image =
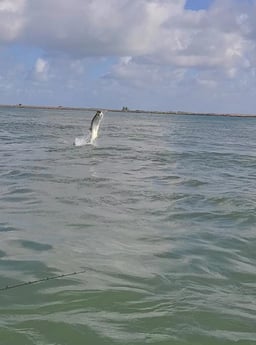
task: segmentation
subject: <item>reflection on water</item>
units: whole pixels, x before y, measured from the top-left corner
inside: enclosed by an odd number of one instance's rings
[[[54,344],[111,344],[115,343],[190,344],[256,344],[256,271],[255,267],[256,238],[255,234],[256,212],[256,160],[255,119],[173,116],[120,113],[107,113],[96,146],[74,147],[73,140],[76,134],[88,127],[92,114],[88,112],[1,108],[0,113],[1,120],[0,137],[0,184],[1,188],[0,209],[0,287],[83,270],[81,274],[46,281],[0,292],[0,343],[5,345]]]

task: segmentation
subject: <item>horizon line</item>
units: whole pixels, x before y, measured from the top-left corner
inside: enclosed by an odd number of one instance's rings
[[[216,116],[239,117],[252,117],[252,118],[256,117],[256,114],[250,114],[230,113],[226,113],[204,112],[198,112],[192,111],[194,112],[186,111],[165,111],[137,109],[129,109],[128,107],[124,107],[121,109],[117,109],[93,107],[84,107],[68,106],[64,106],[58,105],[60,106],[44,105],[30,105],[24,104],[18,103],[20,104],[0,104],[1,108],[5,107],[16,108],[44,109],[65,110],[76,110],[95,111],[97,110],[114,112],[133,113],[143,113],[156,114],[179,115],[188,115],[211,116]]]

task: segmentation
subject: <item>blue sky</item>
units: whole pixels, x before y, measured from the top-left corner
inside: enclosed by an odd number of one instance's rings
[[[127,106],[132,109],[179,110],[210,112],[255,113],[256,103],[255,97],[256,55],[256,0],[107,0],[72,0],[5,0],[0,0],[0,104],[23,104],[76,106],[110,108],[120,108]]]
[[[185,8],[194,10],[207,9],[208,9],[211,4],[212,4],[213,0],[187,0],[185,7]]]

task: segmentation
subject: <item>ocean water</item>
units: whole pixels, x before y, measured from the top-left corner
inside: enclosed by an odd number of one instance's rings
[[[41,109],[18,109],[0,107],[0,330],[0,345],[156,344],[163,345],[256,344],[256,118],[158,115],[107,112],[104,117],[96,144],[77,147],[73,145],[74,139],[87,133],[94,112]],[[78,274],[46,280],[46,278],[75,272]],[[5,287],[36,281],[43,280],[35,284],[20,285],[10,289]]]

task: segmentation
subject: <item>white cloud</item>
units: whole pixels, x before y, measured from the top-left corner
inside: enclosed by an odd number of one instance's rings
[[[243,63],[243,56],[255,54],[255,41],[249,37],[256,29],[253,16],[249,13],[250,8],[247,0],[244,1],[244,6],[236,0],[216,0],[213,6],[207,11],[190,11],[184,9],[185,0],[107,0],[86,0],[53,0],[1,0],[0,7],[0,14],[1,38],[6,41],[15,39],[44,49],[49,54],[60,52],[75,57],[98,56],[147,56],[151,61],[181,66],[228,66]],[[254,47],[253,52],[251,48],[252,42]]]
[[[57,0],[53,1],[47,0],[37,0],[36,3],[31,0],[27,0],[26,29],[22,38],[32,44],[39,44],[47,50],[53,50],[62,51],[74,56],[78,55],[82,56],[103,55],[139,55],[152,52],[159,37],[159,28],[166,22],[170,16],[180,15],[182,12],[184,1],[171,0],[167,2],[166,1],[126,0],[111,0],[107,1],[99,0],[89,1],[79,0],[75,0],[71,2],[66,0]]]
[[[25,23],[27,14],[25,12],[25,8],[26,0],[1,0],[0,3],[0,42],[8,42],[12,41],[21,36]]]
[[[34,76],[36,80],[43,81],[47,81],[49,77],[49,73],[48,75],[49,69],[49,64],[46,60],[42,58],[38,58],[36,61],[34,69]]]
[[[95,56],[145,56],[154,63],[162,63],[186,67],[197,66],[217,66],[230,68],[254,62],[255,50],[255,41],[250,36],[256,29],[254,19],[248,12],[250,8],[246,0],[243,7],[237,0],[216,0],[214,5],[207,11],[189,11],[184,9],[185,0],[150,0],[108,0],[96,0],[92,1],[76,0],[70,1],[62,0],[2,0],[1,12],[1,38],[6,41],[15,39],[42,48],[49,54],[56,52],[64,53],[70,56],[78,57]]]
[[[24,61],[15,62],[22,72],[15,74],[24,80],[32,76],[33,82],[48,84],[48,89],[64,91],[64,85],[71,90],[76,90],[82,94],[85,89],[94,83],[95,78],[92,70],[100,66],[103,70],[97,73],[97,89],[101,95],[108,92],[108,99],[117,100],[110,96],[111,86],[113,93],[123,90],[123,95],[130,94],[130,99],[145,99],[144,103],[153,101],[155,96],[155,107],[166,108],[170,102],[182,107],[182,94],[195,107],[202,93],[210,106],[218,108],[225,107],[225,94],[231,108],[230,96],[244,95],[244,108],[249,109],[248,98],[254,88],[254,76],[256,68],[256,24],[255,20],[256,0],[214,0],[208,10],[193,11],[185,9],[185,0],[39,0],[0,0],[0,44],[5,47],[16,42],[27,47],[40,48],[40,55],[36,57],[30,70]],[[15,75],[3,71],[8,64],[0,59],[0,76],[6,79],[6,85],[15,85]],[[102,68],[106,59],[113,59],[112,66]],[[219,96],[221,100],[221,104],[216,101]]]

